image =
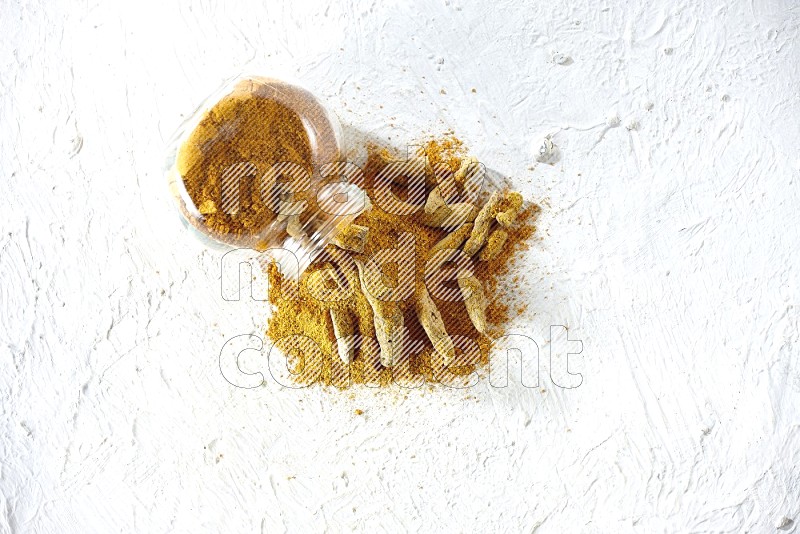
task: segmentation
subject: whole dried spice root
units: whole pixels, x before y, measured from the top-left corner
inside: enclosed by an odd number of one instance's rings
[[[460,167],[456,171],[453,176],[455,184],[462,189],[467,198],[472,198],[478,194],[480,189],[483,184],[483,176],[479,161],[475,157],[469,156],[462,160]],[[450,196],[455,193],[448,190],[448,194],[443,195],[449,200]]]
[[[479,164],[478,159],[472,156],[468,156],[463,159],[458,169],[454,174],[454,179],[457,184],[463,185],[474,171]]]
[[[336,340],[337,353],[342,361],[349,364],[353,359],[355,355],[355,345],[356,323],[350,310],[345,307],[341,307],[331,306],[329,312],[334,333]],[[337,274],[333,267],[329,267],[320,270],[320,282],[327,285],[329,287],[334,286],[340,290],[346,289],[346,282],[340,274]]]
[[[369,291],[366,279],[367,268],[361,260],[354,259],[357,267],[362,291],[373,311],[375,332],[380,348],[380,361],[386,368],[394,365],[395,360],[403,350],[403,336],[404,316],[397,303],[390,300],[384,300],[386,295],[374,295]]]
[[[486,313],[486,309],[488,304],[483,287],[479,280],[473,276],[459,276],[458,280],[458,284],[463,296],[466,309],[470,319],[478,332],[485,335],[487,330]]]
[[[468,223],[463,225],[456,230],[448,234],[435,244],[429,251],[429,258],[433,258],[439,251],[448,250],[459,249],[469,236],[473,227],[473,223]],[[428,269],[433,270],[441,266],[436,264],[430,265],[429,263]]]
[[[494,192],[490,197],[486,204],[482,207],[475,220],[473,229],[469,238],[465,244],[463,249],[466,254],[470,256],[474,255],[483,246],[487,239],[492,221],[495,217],[497,209],[502,199],[501,193]]]
[[[505,200],[507,208],[497,213],[496,218],[499,224],[506,228],[511,227],[516,220],[517,216],[523,205],[523,198],[521,194],[517,192],[512,192],[507,194]]]
[[[300,240],[307,236],[307,235],[303,228],[299,215],[292,215],[287,218],[286,233],[291,237]]]
[[[490,261],[496,258],[502,251],[509,237],[509,230],[515,222],[523,205],[523,199],[520,193],[514,192],[510,192],[505,195],[498,208],[496,220],[502,227],[494,229],[488,237],[486,244],[481,250],[478,258],[482,261]]]
[[[455,356],[455,347],[453,341],[446,331],[445,325],[440,312],[424,284],[420,284],[416,298],[416,310],[418,319],[429,338],[435,350],[442,358],[445,366],[450,365]]]
[[[439,186],[437,186],[431,190],[426,200],[423,210],[426,215],[431,216],[435,214],[439,209],[447,207]]]
[[[344,363],[351,363],[355,355],[355,323],[349,311],[331,308],[330,313],[334,334],[336,338],[337,352],[339,356]]]
[[[502,228],[497,228],[491,232],[486,243],[478,255],[479,260],[484,261],[490,261],[496,258],[502,251],[509,237],[508,231]]]
[[[403,186],[407,185],[411,176],[424,178],[425,186],[429,188],[435,183],[434,172],[426,156],[418,155],[405,159],[392,156],[388,150],[372,146],[369,150],[369,154],[365,168],[365,173],[375,178],[388,179],[392,184]]]
[[[457,203],[443,206],[438,209],[431,215],[425,214],[423,217],[423,223],[429,226],[433,227],[449,229],[458,227],[465,223],[473,221],[478,214],[478,209],[470,203]]]
[[[350,224],[336,235],[332,240],[332,244],[342,249],[359,253],[363,253],[369,231],[369,228],[355,224]]]
[[[473,204],[465,202],[459,203],[447,204],[441,192],[440,185],[431,190],[423,208],[422,222],[429,226],[449,229],[458,227],[465,223],[473,221],[478,214],[478,210]]]

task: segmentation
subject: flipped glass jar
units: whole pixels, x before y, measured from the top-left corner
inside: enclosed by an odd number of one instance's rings
[[[281,269],[286,274],[300,274],[324,246],[364,208],[364,195],[354,186],[339,182],[337,178],[342,176],[337,165],[344,153],[341,127],[336,117],[310,92],[296,85],[274,78],[247,76],[226,83],[206,100],[179,129],[171,142],[166,163],[168,184],[184,225],[207,245],[219,249],[251,249],[279,255],[288,251],[297,256],[297,265],[293,268],[281,261]],[[337,188],[326,187],[331,182],[337,182]]]

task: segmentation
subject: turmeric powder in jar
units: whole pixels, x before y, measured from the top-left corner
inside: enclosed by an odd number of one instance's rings
[[[222,96],[197,112],[190,128],[178,144],[173,165],[171,187],[184,220],[205,236],[218,243],[246,247],[279,246],[286,237],[287,223],[313,231],[318,211],[314,202],[315,171],[323,164],[339,159],[341,134],[335,117],[308,91],[279,80],[251,77],[242,79],[222,90]],[[286,205],[294,206],[295,217],[287,217]]]

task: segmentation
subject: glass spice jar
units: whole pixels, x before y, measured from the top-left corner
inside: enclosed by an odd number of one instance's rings
[[[339,181],[344,174],[342,132],[338,119],[309,91],[297,85],[275,78],[244,76],[229,81],[208,97],[180,127],[170,143],[166,165],[168,185],[183,224],[206,245],[219,249],[250,249],[269,252],[288,251],[297,257],[299,274],[331,239],[364,208],[365,195],[354,185]],[[337,188],[326,187],[332,181],[338,184]]]

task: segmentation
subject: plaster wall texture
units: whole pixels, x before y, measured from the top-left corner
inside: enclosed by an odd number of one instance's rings
[[[800,5],[790,0],[732,1],[412,2],[124,2],[5,0],[0,3],[0,403],[0,532],[436,532],[752,532],[795,531],[800,515],[800,352],[797,254],[800,249]],[[291,389],[272,383],[253,391],[230,387],[219,371],[219,350],[233,335],[263,332],[267,314],[264,302],[224,302],[219,296],[220,254],[191,239],[178,222],[162,176],[165,146],[173,130],[220,81],[243,70],[276,73],[299,79],[329,103],[349,130],[380,137],[398,146],[452,129],[482,161],[543,207],[538,237],[519,263],[528,310],[512,326],[540,344],[540,386],[527,388],[515,372],[504,389],[483,381],[468,390]],[[569,361],[583,381],[573,390],[554,385],[549,372],[549,325],[567,325],[584,350]],[[559,150],[553,164],[536,163],[537,150],[547,135]]]

